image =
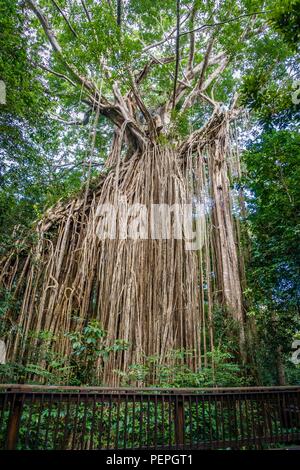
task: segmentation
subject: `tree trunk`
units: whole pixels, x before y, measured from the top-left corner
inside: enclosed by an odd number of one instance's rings
[[[278,346],[277,350],[276,351],[276,361],[277,371],[278,383],[281,387],[282,386],[286,385],[286,381],[284,365],[282,358],[282,346]]]

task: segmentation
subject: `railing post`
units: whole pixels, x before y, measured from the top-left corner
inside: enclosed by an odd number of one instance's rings
[[[175,433],[176,447],[181,448],[183,448],[184,444],[184,402],[183,397],[180,397],[176,396],[175,403]]]
[[[22,411],[23,405],[23,401],[19,398],[14,395],[11,402],[10,414],[9,417],[7,431],[7,444],[6,446],[7,450],[15,450],[17,442]]]

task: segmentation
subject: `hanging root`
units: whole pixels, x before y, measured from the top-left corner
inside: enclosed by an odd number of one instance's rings
[[[241,264],[237,253],[234,222],[232,217],[226,157],[228,150],[228,122],[218,116],[207,129],[205,137],[200,132],[192,137],[188,146],[182,146],[180,152],[153,144],[127,160],[120,160],[120,148],[113,157],[114,168],[99,178],[97,186],[65,204],[59,204],[47,212],[37,226],[37,240],[30,249],[23,248],[19,253],[12,252],[0,261],[0,284],[12,292],[15,298],[21,300],[19,311],[7,313],[7,319],[19,327],[7,339],[8,356],[11,361],[32,357],[37,342],[28,346],[31,332],[47,331],[60,339],[51,345],[53,351],[68,357],[71,347],[66,333],[78,331],[91,319],[97,319],[106,331],[108,344],[118,338],[128,342],[128,350],[112,353],[104,364],[102,382],[117,386],[120,376],[113,371],[126,372],[131,364],[143,364],[146,356],[158,356],[162,364],[168,364],[170,350],[183,349],[194,352],[186,361],[193,370],[208,364],[207,353],[214,350],[214,327],[213,322],[214,306],[218,303],[225,306],[240,326],[240,347],[244,348],[244,326],[240,274]],[[142,204],[150,214],[152,204],[166,204],[169,208],[176,203],[183,212],[184,205],[196,202],[203,209],[194,220],[199,244],[197,251],[187,251],[184,239],[152,239],[149,233],[140,239],[124,238],[124,208]],[[102,210],[105,204],[116,209],[116,238],[103,237],[104,224]],[[131,223],[136,215],[131,212]]]
[[[122,229],[122,215],[120,205],[142,204],[148,209],[154,204],[178,205],[182,207],[189,202],[188,189],[173,151],[153,146],[143,153],[118,166],[103,179],[95,192],[91,195],[83,213],[83,201],[76,198],[64,207],[57,206],[38,225],[38,243],[32,248],[29,258],[23,267],[23,303],[16,319],[21,332],[9,338],[8,354],[12,361],[25,354],[28,335],[33,330],[37,333],[45,330],[57,336],[77,329],[89,319],[96,318],[108,333],[107,340],[122,339],[129,343],[129,349],[111,357],[104,367],[104,383],[116,383],[117,378],[112,375],[113,370],[126,371],[130,364],[143,362],[144,356],[157,355],[163,363],[171,349],[186,349],[195,351],[194,358],[189,359],[192,368],[199,368],[201,359],[201,331],[202,317],[198,283],[198,258],[196,252],[186,250],[184,239],[150,239],[126,240],[121,237],[114,239],[101,239],[98,233],[100,224],[99,209],[106,203],[118,208],[117,221]],[[16,272],[22,267],[16,265],[13,269],[5,265],[2,272],[3,282],[11,287],[16,279]],[[70,346],[65,336],[53,346],[61,355],[68,355]]]

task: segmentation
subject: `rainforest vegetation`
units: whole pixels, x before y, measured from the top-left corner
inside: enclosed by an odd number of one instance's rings
[[[299,283],[300,247],[300,137],[299,133],[300,97],[299,45],[300,9],[299,0],[117,0],[0,0],[0,223],[0,382],[78,385],[148,385],[183,387],[300,384],[300,367],[292,346],[300,337]],[[98,239],[99,207],[104,204],[116,205],[122,201],[127,205],[178,204],[199,204],[202,209],[193,219],[201,241],[195,250],[187,250],[182,239]]]

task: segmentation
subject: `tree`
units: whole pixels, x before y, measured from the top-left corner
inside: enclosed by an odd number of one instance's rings
[[[299,227],[298,220],[300,196],[297,182],[299,178],[299,134],[293,127],[297,128],[297,110],[294,111],[294,123],[291,124],[284,109],[278,110],[277,119],[267,120],[266,128],[249,147],[244,156],[247,172],[244,182],[247,189],[247,202],[249,211],[248,220],[251,237],[252,254],[248,267],[248,286],[253,308],[252,313],[256,318],[261,344],[260,350],[263,356],[262,370],[263,380],[266,380],[266,374],[272,375],[268,380],[277,381],[281,384],[285,383],[284,370],[284,354],[291,356],[291,346],[295,334],[299,328]],[[272,371],[272,365],[274,371],[277,370],[277,378]],[[273,128],[269,129],[272,121]]]
[[[94,316],[101,320],[110,337],[116,335],[131,343],[133,347],[108,364],[107,373],[139,360],[143,350],[165,357],[168,349],[175,346],[199,351],[193,367],[201,366],[201,353],[213,348],[213,310],[218,304],[234,322],[240,357],[246,361],[246,331],[241,266],[230,191],[231,172],[238,168],[238,159],[230,161],[230,123],[241,116],[239,93],[246,82],[251,83],[251,68],[258,63],[263,67],[266,54],[270,55],[269,79],[273,82],[292,52],[267,23],[270,13],[264,2],[195,2],[180,1],[175,2],[131,1],[126,4],[94,1],[68,2],[27,0],[28,30],[34,51],[38,50],[38,66],[52,96],[57,100],[56,118],[68,125],[87,125],[91,128],[90,151],[86,183],[82,193],[65,204],[60,204],[46,214],[38,226],[38,242],[28,256],[4,258],[3,283],[20,290],[25,300],[17,321],[27,331],[31,328],[48,328],[52,331],[71,328],[74,309],[85,319]],[[139,245],[115,240],[100,244],[95,233],[97,207],[105,202],[116,203],[123,194],[128,204],[143,203],[148,207],[153,203],[184,204],[195,199],[202,201],[207,193],[212,202],[205,220],[200,253],[186,252],[183,243],[170,241],[157,244],[150,240]],[[112,145],[106,163],[106,172],[91,186],[91,164],[99,144],[99,135],[113,133]],[[10,349],[13,358],[26,347],[18,335]],[[22,292],[16,272],[29,283]],[[43,292],[38,306],[34,299],[35,292]],[[79,92],[80,104],[76,112]]]

